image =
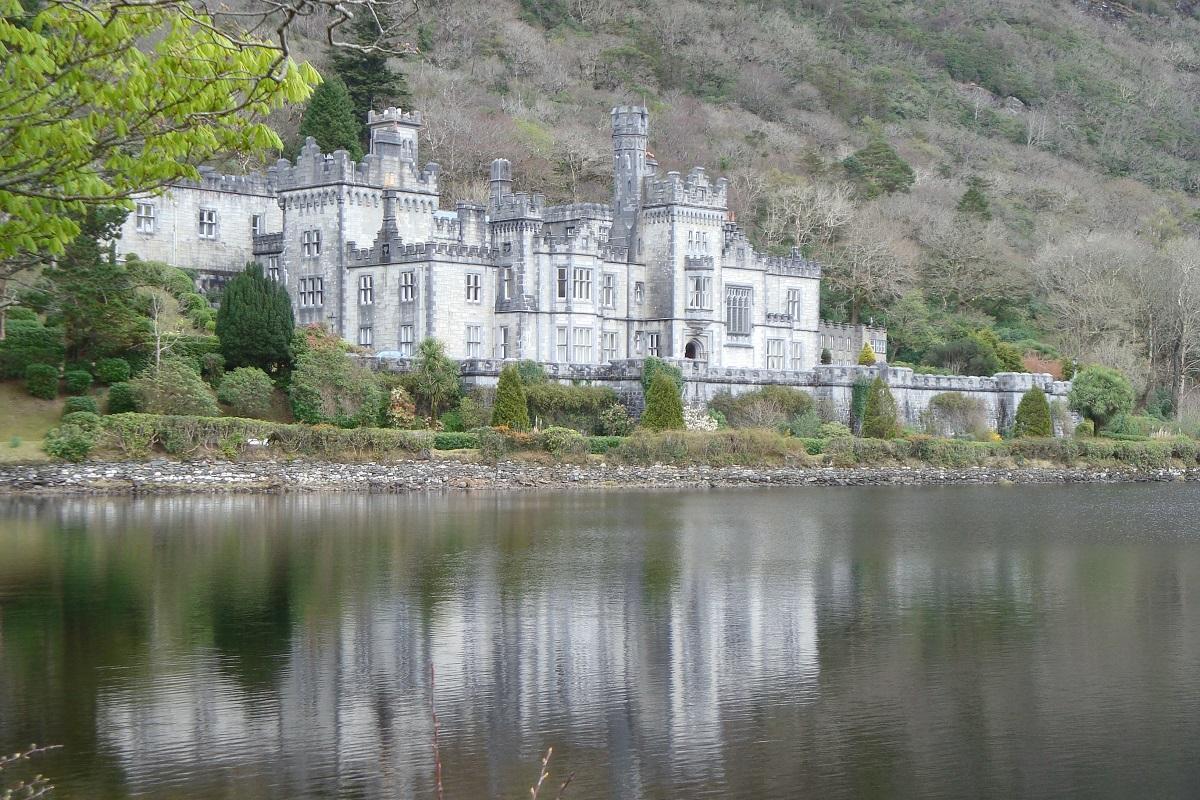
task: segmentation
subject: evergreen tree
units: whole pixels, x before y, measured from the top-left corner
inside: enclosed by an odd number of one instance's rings
[[[890,439],[898,435],[899,427],[897,420],[897,404],[888,387],[881,377],[876,377],[871,384],[867,397],[862,426],[862,436],[867,438]]]
[[[823,365],[828,365],[832,364],[832,355],[831,351],[827,348],[823,348],[820,354],[820,363]]]
[[[989,202],[983,190],[986,186],[985,182],[978,178],[971,178],[968,182],[968,188],[957,205],[957,211],[961,213],[976,216],[984,220],[992,219]]]
[[[290,299],[283,285],[264,276],[260,266],[252,263],[225,286],[221,306],[217,313],[216,334],[228,369],[251,366],[270,372],[289,366],[292,360],[291,343],[294,332],[293,314]]]
[[[899,191],[907,192],[916,179],[912,169],[886,141],[881,138],[877,138],[865,147],[844,160],[843,165],[849,174],[859,181],[868,198]]]
[[[505,426],[517,430],[527,430],[530,426],[526,395],[522,381],[516,365],[510,364],[504,367],[500,374],[491,421],[493,427]]]
[[[876,362],[876,357],[873,349],[869,343],[864,342],[857,359],[858,366],[873,366]]]
[[[661,371],[656,373],[646,394],[646,405],[640,421],[641,426],[655,431],[670,430],[681,430],[685,428],[680,390],[667,372]]]
[[[328,153],[341,149],[347,150],[356,161],[363,155],[360,143],[361,126],[345,83],[335,77],[327,80],[314,91],[304,112],[299,130],[300,138],[313,137],[323,152]]]
[[[1130,382],[1117,370],[1099,366],[1093,366],[1083,369],[1074,376],[1068,399],[1070,408],[1078,412],[1093,422],[1094,431],[1098,434],[1105,424],[1118,415],[1127,413],[1131,410],[1134,399],[1134,393]]]
[[[333,69],[345,84],[352,102],[355,120],[361,124],[366,120],[368,111],[379,110],[392,106],[408,106],[410,95],[403,73],[389,65],[389,56],[381,52],[364,52],[353,48],[335,47],[330,50],[329,57]],[[372,14],[370,9],[362,8],[348,26],[348,42],[363,47],[370,47],[385,37],[392,20],[385,14],[386,8],[382,4],[374,7],[376,14]]]
[[[1017,409],[1013,431],[1013,435],[1017,437],[1040,437],[1051,436],[1053,432],[1050,407],[1045,394],[1041,388],[1035,386],[1023,396]]]
[[[459,364],[446,356],[441,342],[433,338],[427,338],[420,342],[412,376],[412,386],[420,399],[429,407],[430,416],[436,420],[440,409],[459,393]]]

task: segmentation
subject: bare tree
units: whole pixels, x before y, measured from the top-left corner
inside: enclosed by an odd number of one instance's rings
[[[910,269],[893,249],[884,221],[873,215],[855,222],[846,236],[844,244],[827,252],[825,269],[823,275],[825,282],[845,294],[848,300],[851,324],[858,324],[864,307],[879,307],[900,296],[911,281]]]
[[[826,246],[835,242],[855,215],[853,189],[847,184],[797,183],[783,186],[766,195],[761,232],[766,245],[774,245],[789,241],[795,246],[819,245]]]

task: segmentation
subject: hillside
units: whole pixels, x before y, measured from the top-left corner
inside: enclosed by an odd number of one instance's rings
[[[893,358],[970,372],[1013,358],[988,344],[993,332],[1041,368],[1059,369],[1058,359],[1108,363],[1126,370],[1147,400],[1157,385],[1171,391],[1192,370],[1189,322],[1152,313],[1200,264],[1200,2],[1015,0],[763,0],[756,2],[685,0],[439,0],[423,7],[408,33],[422,53],[402,63],[415,107],[426,114],[425,155],[443,165],[444,202],[483,197],[487,164],[500,155],[513,161],[518,188],[543,191],[556,200],[604,200],[609,190],[608,109],[619,102],[644,101],[652,112],[651,146],[664,170],[703,165],[731,180],[731,211],[759,245],[782,250],[797,244],[828,263],[827,317],[885,320],[892,330]],[[849,155],[883,140],[912,168],[912,186],[889,192],[843,163]],[[301,48],[325,68],[321,48],[308,42]]]

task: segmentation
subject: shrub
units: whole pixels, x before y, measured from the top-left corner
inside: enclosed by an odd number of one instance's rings
[[[438,432],[434,434],[433,447],[438,450],[453,450],[478,448],[479,440],[477,434],[466,432]]]
[[[527,430],[530,425],[525,389],[516,366],[510,364],[501,369],[491,421],[491,424],[496,427],[503,426],[516,430]]]
[[[551,427],[542,432],[541,437],[543,447],[558,460],[568,460],[577,459],[588,454],[589,448],[587,437],[572,429],[559,427]]]
[[[1013,430],[1013,437],[1045,437],[1054,435],[1050,406],[1043,390],[1038,387],[1034,387],[1023,396],[1017,408]]]
[[[822,348],[820,355],[820,364],[824,365],[828,365],[832,364],[832,355],[831,351],[827,348]]]
[[[293,412],[297,420],[312,424],[329,424],[344,428],[363,427],[376,424],[383,408],[384,398],[376,375],[348,354],[339,338],[318,327],[305,328],[298,338],[300,347],[294,347],[296,367],[292,374],[289,392]]]
[[[515,366],[522,382],[526,386],[531,386],[544,383],[548,380],[544,367],[539,362],[527,359],[519,361]]]
[[[463,396],[459,403],[458,411],[463,430],[469,430],[479,427],[485,426],[490,419],[490,412],[477,398],[470,396]]]
[[[96,443],[96,436],[94,432],[78,424],[65,423],[48,431],[44,439],[43,448],[49,456],[67,461],[76,462],[85,460],[90,454]]]
[[[389,397],[386,415],[388,424],[393,427],[400,428],[412,428],[416,418],[416,410],[415,403],[406,389],[402,386],[397,385],[392,388]]]
[[[852,429],[861,432],[868,397],[872,383],[869,377],[858,377],[851,386],[850,420]]]
[[[850,428],[838,421],[823,422],[819,430],[818,436],[822,439],[830,439],[852,437],[853,434]]]
[[[736,430],[731,429],[715,432],[664,431],[655,433],[642,431],[624,439],[615,454],[623,461],[642,464],[665,463],[696,463],[714,465],[780,463],[793,459],[805,457],[802,443],[772,431],[757,429]]]
[[[430,416],[436,420],[440,412],[455,401],[460,391],[459,364],[445,355],[443,343],[435,339],[426,337],[419,345],[411,376],[411,385],[420,404],[428,410]]]
[[[724,416],[730,426],[736,428],[778,428],[813,407],[813,401],[805,391],[785,386],[765,386],[760,389],[734,396],[729,392],[722,392],[713,397],[710,407]]]
[[[228,406],[236,417],[263,418],[270,412],[273,392],[273,384],[270,377],[262,370],[256,367],[239,367],[226,374],[221,381],[217,393],[218,400]]]
[[[126,381],[131,377],[131,370],[129,362],[123,358],[105,358],[98,361],[96,365],[96,376],[101,383],[108,385]]]
[[[603,455],[618,448],[624,440],[624,436],[608,435],[602,436],[593,436],[588,438],[589,452],[598,455]]]
[[[665,371],[660,371],[654,376],[654,381],[646,395],[646,406],[640,421],[641,426],[650,430],[675,430],[684,428],[682,404],[679,387]]]
[[[442,431],[453,433],[462,432],[466,430],[463,425],[460,413],[456,408],[451,410],[444,412],[438,421]]]
[[[989,429],[986,409],[982,400],[956,392],[947,392],[936,395],[932,398],[926,411],[921,415],[926,432],[935,436],[959,436],[968,435],[981,440],[985,439]]]
[[[859,366],[874,366],[876,362],[876,357],[873,349],[869,343],[865,341],[858,355],[857,362]]]
[[[57,367],[47,364],[30,364],[25,368],[24,373],[26,388],[30,395],[42,399],[51,400],[58,396],[59,371]]]
[[[814,439],[820,437],[822,422],[815,408],[810,407],[792,418],[787,424],[787,431],[793,436],[800,438]]]
[[[881,377],[876,377],[871,384],[866,403],[863,420],[862,435],[867,438],[888,439],[894,438],[899,432],[896,402],[888,387]]]
[[[117,414],[137,411],[136,395],[132,385],[128,382],[119,382],[111,385],[108,392],[106,410],[107,414]]]
[[[566,385],[553,382],[525,386],[527,406],[535,424],[540,427],[569,427],[589,433],[601,430],[600,413],[617,402],[617,396],[612,389],[605,387]]]
[[[62,328],[56,327],[45,327],[37,319],[29,320],[10,320],[6,326],[6,338],[0,341],[0,378],[12,378],[23,377],[28,366],[37,363],[55,365],[61,364],[65,355],[65,347]]]
[[[64,405],[64,415],[77,412],[89,412],[94,414],[98,413],[98,407],[95,398],[88,396],[73,396],[66,399]]]
[[[643,368],[641,380],[644,392],[649,392],[655,377],[661,373],[668,375],[676,387],[676,391],[681,394],[683,386],[682,372],[679,368],[653,356],[649,356],[643,360]]]
[[[606,437],[625,437],[634,431],[635,423],[625,405],[619,403],[615,403],[601,411],[599,419],[600,429]]]
[[[130,382],[135,396],[138,410],[146,413],[200,416],[220,416],[220,411],[212,390],[189,364],[181,359],[171,357],[163,359],[157,368],[151,367],[140,374]]]
[[[64,373],[64,380],[67,393],[73,395],[81,395],[85,394],[90,390],[93,380],[92,376],[89,372],[82,370],[70,370]]]
[[[484,427],[468,432],[475,435],[480,456],[486,460],[494,462],[498,461],[508,452],[507,441],[501,432],[491,427]]]
[[[1121,414],[1127,413],[1131,410],[1134,399],[1133,389],[1128,380],[1119,371],[1106,367],[1094,366],[1083,369],[1075,376],[1069,395],[1070,407],[1092,421],[1095,430],[1103,428],[1108,421]]]
[[[224,381],[226,362],[225,356],[218,352],[204,353],[199,359],[201,375],[210,386],[217,388]]]
[[[255,366],[265,371],[273,371],[288,366],[292,360],[291,344],[294,331],[293,311],[286,289],[282,284],[265,276],[260,265],[250,264],[225,286],[215,326],[221,352],[226,362],[233,367]],[[200,297],[196,309],[207,308],[207,303]]]
[[[102,417],[96,413],[85,411],[77,411],[62,415],[61,424],[70,424],[77,425],[89,431],[97,431],[102,427],[103,423]]]
[[[1085,419],[1074,427],[1073,435],[1077,438],[1095,436],[1095,426],[1093,421],[1089,419]]]

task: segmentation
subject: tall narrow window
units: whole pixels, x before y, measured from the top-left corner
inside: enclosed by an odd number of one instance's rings
[[[510,352],[510,328],[506,326],[499,327],[496,342],[496,354],[499,359],[507,359],[511,357]]]
[[[321,231],[315,229],[302,232],[301,241],[302,246],[301,250],[304,257],[315,257],[320,255],[321,251]]]
[[[264,224],[264,216],[260,214],[255,214],[251,216],[251,223],[252,235],[257,236],[261,235],[265,233]]]
[[[323,279],[319,277],[312,277],[308,278],[301,278],[299,282],[299,299],[301,307],[308,306],[310,307],[323,305]]]
[[[592,275],[592,271],[588,269],[575,268],[573,274],[573,297],[577,300],[591,300]]]
[[[506,301],[511,299],[512,287],[512,268],[504,268],[500,270],[500,299]]]
[[[468,273],[465,278],[466,282],[466,301],[472,303],[479,303],[481,300],[481,276],[477,273]]]
[[[603,307],[612,308],[616,307],[616,275],[611,273],[605,273],[602,278],[602,286],[601,299]]]
[[[585,327],[576,327],[574,331],[574,359],[575,363],[591,363],[593,358],[592,329]]]
[[[417,294],[415,279],[415,273],[412,271],[405,271],[400,274],[400,302],[412,302],[416,300]]]
[[[140,233],[151,234],[155,232],[155,208],[152,203],[144,202],[138,202],[136,206],[136,231]]]
[[[482,355],[482,327],[477,325],[468,325],[466,328],[467,358],[480,358]]]
[[[374,303],[373,276],[369,275],[364,275],[359,277],[359,303],[362,305],[370,305]]]
[[[802,342],[794,341],[791,343],[790,366],[790,370],[799,371],[803,369],[803,346]]]
[[[695,309],[711,309],[711,278],[706,276],[698,276],[692,275],[689,280],[688,308]]]
[[[793,322],[799,322],[801,317],[801,290],[797,289],[788,289],[786,296],[786,312],[791,318]]]
[[[648,356],[656,357],[660,355],[660,334],[656,332],[649,332],[647,335],[647,346],[646,351]]]
[[[368,326],[359,327],[358,345],[365,347],[371,347],[373,344],[373,328]]]
[[[567,363],[569,359],[568,328],[565,326],[560,326],[556,328],[556,360],[561,363]]]
[[[644,301],[645,290],[643,282],[639,281],[634,284],[634,300],[636,304],[641,305]]]
[[[641,355],[644,351],[644,333],[641,331],[636,331],[634,335],[633,348],[634,355]]]
[[[743,287],[726,287],[726,321],[728,334],[734,336],[749,336],[751,327],[750,316],[752,289]]]
[[[398,350],[403,357],[411,357],[413,354],[414,338],[414,326],[410,325],[402,325],[400,328],[399,345]]]
[[[783,359],[784,341],[781,339],[767,339],[766,368],[772,370],[783,370]]]
[[[267,272],[267,276],[272,280],[277,282],[281,279],[279,260],[279,256],[273,255],[268,257]]]
[[[198,233],[201,238],[215,238],[217,234],[217,211],[214,209],[201,208],[198,213],[198,220],[199,226]]]
[[[618,358],[617,332],[604,332],[602,335],[602,357],[604,361],[612,361]]]
[[[557,268],[556,289],[556,299],[565,300],[568,296],[568,272],[567,267],[563,266]]]

